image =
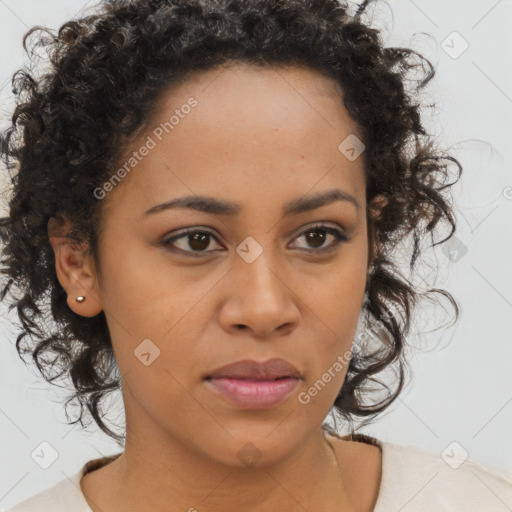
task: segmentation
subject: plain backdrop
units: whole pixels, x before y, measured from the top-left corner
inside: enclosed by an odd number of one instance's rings
[[[456,239],[447,248],[436,250],[434,262],[438,267],[437,285],[451,292],[461,305],[461,317],[454,327],[419,335],[412,335],[410,341],[419,347],[412,359],[412,380],[390,409],[372,425],[361,431],[385,441],[416,446],[442,453],[447,449],[465,450],[472,459],[506,470],[512,471],[512,268],[512,132],[512,68],[510,64],[512,9],[511,1],[479,0],[403,0],[399,2],[380,2],[369,10],[374,26],[383,29],[387,46],[412,47],[430,59],[436,68],[436,76],[423,97],[423,103],[435,103],[436,108],[424,110],[424,123],[440,146],[459,159],[464,169],[462,179],[454,189],[458,225]],[[27,368],[19,358],[14,347],[16,331],[2,306],[1,313],[0,459],[4,461],[0,474],[0,508],[4,510],[79,470],[87,460],[121,451],[120,447],[92,426],[84,431],[66,424],[62,405],[63,391],[47,385],[38,375],[34,367]],[[88,5],[84,0],[0,0],[0,124],[4,129],[12,112],[11,74],[27,60],[22,48],[22,36],[33,24],[57,28]],[[55,451],[57,460],[45,470],[35,463],[32,454],[42,446]],[[443,318],[439,311],[425,309],[424,326]],[[116,422],[123,415],[119,399],[110,402],[118,408],[111,418]]]

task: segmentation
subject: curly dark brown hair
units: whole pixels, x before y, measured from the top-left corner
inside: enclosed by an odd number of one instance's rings
[[[12,184],[8,216],[0,219],[3,259],[1,301],[10,293],[9,311],[15,307],[21,323],[15,346],[21,358],[28,353],[47,382],[70,376],[74,389],[64,407],[76,400],[80,406],[80,424],[87,409],[99,427],[119,443],[126,437],[114,432],[102,421],[101,402],[111,392],[122,387],[104,311],[93,317],[82,317],[67,306],[66,293],[56,277],[54,253],[49,241],[48,222],[52,217],[69,219],[73,226],[70,238],[88,244],[88,251],[99,269],[98,243],[102,222],[102,204],[92,192],[111,177],[132,138],[146,129],[161,92],[187,79],[192,72],[211,69],[224,63],[244,62],[257,66],[301,65],[333,78],[343,91],[344,105],[361,130],[368,203],[379,194],[388,200],[377,219],[367,213],[370,241],[377,249],[366,287],[367,299],[362,309],[368,322],[379,322],[376,351],[355,343],[346,379],[332,407],[352,426],[357,418],[365,425],[394,401],[403,388],[408,359],[404,356],[413,311],[421,298],[437,292],[449,300],[459,316],[458,305],[449,292],[434,287],[423,292],[399,271],[399,257],[404,255],[411,275],[428,239],[431,248],[449,239],[456,230],[451,203],[444,193],[460,178],[462,168],[458,161],[435,148],[421,121],[420,108],[414,97],[436,73],[429,60],[410,48],[384,47],[379,30],[372,28],[362,17],[370,2],[366,1],[352,9],[347,3],[335,0],[106,0],[90,15],[64,23],[56,33],[44,27],[34,27],[24,36],[23,47],[34,58],[35,47],[46,49],[50,66],[37,74],[26,67],[16,71],[12,80],[16,103],[11,125],[2,134],[0,150]],[[390,366],[398,375],[391,388],[375,377]],[[366,403],[376,390],[367,386],[374,381],[389,393],[378,403]],[[424,75],[410,91],[406,89],[409,73],[420,69]],[[443,219],[451,229],[445,238],[436,242],[433,238]],[[450,183],[448,163],[457,165],[458,177]]]

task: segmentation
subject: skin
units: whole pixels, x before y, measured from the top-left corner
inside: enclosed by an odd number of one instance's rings
[[[145,142],[154,129],[192,96],[199,102],[161,141],[153,136],[157,144],[104,199],[106,208],[100,246],[100,268],[95,268],[83,245],[73,245],[64,237],[69,224],[59,230],[51,224],[49,231],[56,258],[56,270],[73,312],[90,317],[104,310],[122,378],[127,434],[125,451],[117,460],[83,477],[80,486],[93,511],[245,510],[270,512],[279,510],[338,511],[373,510],[380,481],[381,456],[379,447],[325,437],[321,427],[345,379],[348,361],[307,405],[298,400],[299,393],[313,386],[344,352],[351,350],[367,279],[369,250],[363,155],[351,162],[338,150],[339,143],[359,129],[343,106],[342,93],[335,82],[311,69],[292,67],[264,69],[238,64],[192,75],[188,81],[162,95],[152,127],[127,149],[127,158]],[[294,393],[278,405],[262,410],[243,410],[210,390],[202,379],[215,368],[242,359],[266,360],[278,356],[296,365],[303,377]],[[145,210],[171,199],[198,194],[241,203],[242,211],[237,216],[217,215],[175,208],[144,217]],[[282,218],[281,209],[287,201],[338,188],[352,195],[359,205],[340,200],[307,212]],[[159,244],[188,227],[214,233],[199,250],[186,236],[174,242],[175,253]],[[320,249],[336,245],[335,237],[323,231],[311,233],[327,237],[315,244],[306,237],[316,222],[343,231],[349,239],[338,244],[333,252],[322,255]],[[146,338],[159,348],[161,354],[146,367],[133,353]],[[264,251],[250,264],[235,251],[247,237],[253,237]],[[237,455],[250,442],[258,454],[256,462],[249,466]],[[386,202],[381,197],[372,206],[374,212]],[[79,294],[87,298],[82,304],[74,300]]]

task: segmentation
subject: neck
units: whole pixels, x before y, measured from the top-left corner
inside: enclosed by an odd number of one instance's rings
[[[116,460],[104,468],[108,472],[101,477],[101,491],[90,500],[91,508],[99,510],[150,511],[155,512],[177,510],[218,512],[228,510],[250,510],[254,512],[292,510],[353,511],[344,482],[344,477],[335,454],[322,429],[317,429],[310,437],[305,445],[289,456],[274,464],[258,467],[224,465],[176,441],[163,445],[154,441],[154,436],[148,436],[152,443],[144,443],[142,439],[127,439],[125,450]]]

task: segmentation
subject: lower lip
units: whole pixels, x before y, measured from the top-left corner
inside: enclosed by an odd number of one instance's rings
[[[215,378],[207,380],[209,385],[226,397],[238,405],[244,408],[259,409],[273,406],[285,400],[292,392],[296,387],[299,381],[297,378],[289,378],[278,380],[263,381],[228,378]]]

